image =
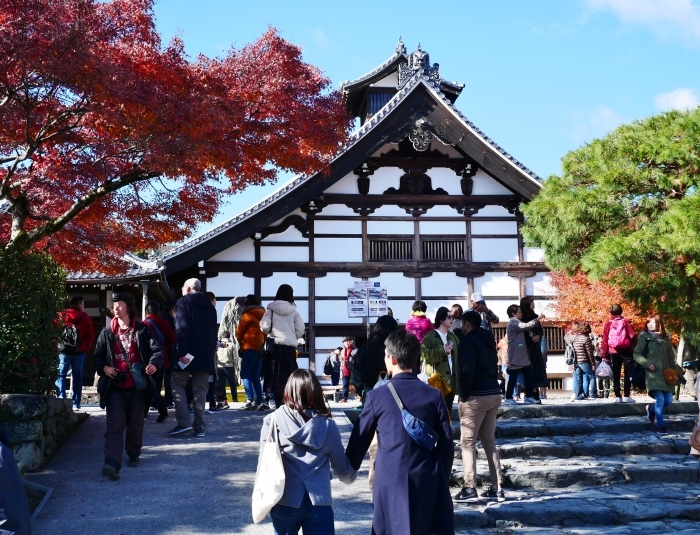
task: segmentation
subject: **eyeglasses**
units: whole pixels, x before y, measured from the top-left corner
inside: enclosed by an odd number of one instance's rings
[[[454,316],[448,315],[446,317],[447,320],[453,320],[456,318],[452,317]]]

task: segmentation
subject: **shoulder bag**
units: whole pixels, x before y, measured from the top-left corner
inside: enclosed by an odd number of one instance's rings
[[[145,374],[145,367],[142,360],[138,362],[132,364],[130,361],[130,355],[123,345],[119,336],[115,337],[126,359],[127,365],[134,383],[135,389],[138,391],[143,391],[149,388],[151,380],[150,377]],[[139,357],[142,359],[142,357],[139,349]]]
[[[272,335],[273,321],[274,312],[271,310],[270,328],[270,332],[265,339],[263,346],[263,356],[269,358],[273,357],[275,346],[275,341]]]
[[[413,416],[410,412],[406,410],[395,389],[392,383],[388,382],[388,387],[392,394],[402,414],[402,422],[405,429],[411,438],[420,446],[430,451],[435,448],[439,439],[439,435],[427,424],[421,420]]]
[[[530,367],[531,363],[524,334],[521,330],[518,334],[514,342],[516,346],[513,355],[510,360],[509,365],[513,367],[521,368]]]
[[[271,418],[268,436],[261,454],[252,496],[252,513],[254,524],[262,521],[283,496],[285,484],[285,474],[279,442],[279,431],[276,421],[274,412]],[[276,440],[271,440],[274,427]]]

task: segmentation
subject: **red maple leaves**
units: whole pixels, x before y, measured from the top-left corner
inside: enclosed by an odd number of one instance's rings
[[[303,62],[299,48],[281,39],[271,28],[258,41],[217,60],[201,56],[190,62],[177,39],[162,47],[152,19],[152,0],[0,0],[0,198],[6,212],[0,215],[0,244],[25,248],[33,246],[47,250],[63,265],[73,269],[114,271],[120,268],[122,251],[156,248],[187,237],[196,225],[212,219],[223,195],[276,178],[275,167],[305,174],[323,168],[348,134],[349,121],[339,94],[328,91],[329,81],[314,67]]]

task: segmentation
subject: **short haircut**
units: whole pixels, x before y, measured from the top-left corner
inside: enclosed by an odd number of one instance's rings
[[[434,320],[434,327],[437,329],[443,321],[445,321],[448,315],[449,315],[449,311],[446,307],[442,306],[443,307],[439,307],[436,313]]]
[[[212,301],[216,300],[216,297],[214,293],[210,291],[208,291],[204,293],[210,301]]]
[[[253,294],[250,294],[245,297],[244,302],[244,306],[248,306],[259,305],[261,304],[261,300],[257,296]]]
[[[427,310],[427,306],[425,302],[421,301],[415,301],[412,306],[412,311],[424,312],[424,314]]]
[[[72,296],[69,301],[69,307],[74,307],[82,303],[84,303],[84,298],[81,296]]]
[[[463,321],[468,324],[472,326],[472,328],[481,328],[481,317],[479,313],[475,311],[469,311],[465,312],[462,316]]]
[[[388,335],[385,342],[385,346],[388,353],[395,358],[400,369],[405,370],[411,370],[418,359],[420,355],[420,343],[415,335],[401,328]]]
[[[192,289],[193,291],[197,292],[201,291],[201,282],[199,279],[195,278],[192,278],[188,279],[184,282],[183,287],[188,287]]]
[[[146,313],[150,315],[156,315],[160,314],[161,309],[160,304],[156,301],[149,301],[146,306]]]
[[[517,304],[513,304],[508,307],[506,311],[509,318],[514,317],[517,313],[518,309],[521,307]]]
[[[609,312],[610,310],[610,314],[615,316],[622,315],[623,311],[621,305],[616,303],[611,306]]]

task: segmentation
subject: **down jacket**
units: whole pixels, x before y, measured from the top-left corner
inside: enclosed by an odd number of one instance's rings
[[[303,320],[295,305],[287,301],[279,300],[275,300],[269,304],[266,311],[260,321],[260,327],[263,333],[267,334],[271,333],[277,345],[297,347],[297,340],[303,336],[305,332],[305,325]]]
[[[264,307],[257,305],[252,305],[244,308],[236,330],[235,335],[240,347],[240,351],[251,350],[260,351],[264,342],[265,337],[261,330],[260,325],[261,320],[265,313]]]

